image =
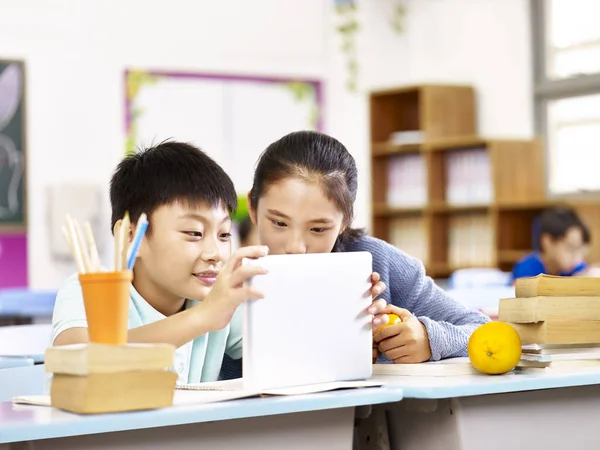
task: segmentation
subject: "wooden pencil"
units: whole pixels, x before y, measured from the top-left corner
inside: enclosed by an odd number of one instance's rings
[[[126,212],[124,217],[122,226],[121,233],[123,237],[121,251],[121,262],[120,264],[121,270],[127,270],[127,258],[130,242],[130,236],[131,224],[130,217],[128,212]]]
[[[77,268],[79,273],[84,273],[86,272],[81,253],[81,250],[78,244],[75,229],[72,218],[68,214],[66,218],[67,222],[67,228],[69,236],[69,239],[72,245],[73,249],[73,254]]]
[[[120,256],[120,247],[119,243],[120,241],[120,237],[121,221],[119,221],[115,224],[114,231],[114,271],[120,271],[119,267],[121,259]]]
[[[90,222],[85,222],[83,226],[84,228],[84,232],[86,236],[89,249],[90,253],[90,258],[93,271],[98,272],[101,270],[101,266],[98,252],[94,237],[93,232],[89,223]]]

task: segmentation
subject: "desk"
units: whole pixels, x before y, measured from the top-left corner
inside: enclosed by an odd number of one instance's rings
[[[0,369],[9,369],[19,367],[30,366],[34,364],[34,360],[32,358],[20,357],[8,357],[0,356]]]
[[[45,351],[51,342],[52,328],[52,324],[33,324],[29,325],[24,325],[6,326],[0,327],[0,356],[19,356],[32,358],[37,363],[41,363],[44,361]]]
[[[180,406],[150,411],[115,414],[81,416],[46,407],[25,406],[0,403],[0,444],[23,441],[33,441],[30,448],[57,449],[85,449],[113,448],[174,450],[182,448],[231,450],[276,449],[347,450],[352,448],[355,406],[368,405],[399,401],[402,397],[402,390],[394,387],[343,390],[309,395],[248,399],[193,406]],[[0,445],[2,450],[9,447]]]
[[[384,376],[376,378],[392,386],[402,387],[405,400],[383,410],[378,406],[362,428],[371,429],[378,424],[369,423],[386,417],[391,448],[408,450],[419,449],[472,450],[539,449],[588,449],[600,447],[600,434],[598,430],[598,418],[600,414],[600,370],[566,374],[536,370],[523,372],[515,372],[498,376],[477,375],[446,377],[428,377]]]
[[[51,320],[56,296],[56,291],[32,291],[28,289],[5,289],[0,291],[0,325],[15,325],[30,324],[34,322],[45,322]]]

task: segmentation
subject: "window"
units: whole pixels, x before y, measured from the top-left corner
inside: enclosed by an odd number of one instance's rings
[[[565,195],[600,191],[600,27],[597,23],[600,16],[600,0],[531,0],[532,8],[534,69],[535,83],[535,106],[537,131],[545,140],[548,159],[548,190],[550,195]]]

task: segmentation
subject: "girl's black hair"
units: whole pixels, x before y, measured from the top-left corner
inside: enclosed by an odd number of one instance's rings
[[[295,177],[310,181],[315,181],[321,184],[328,199],[338,206],[343,213],[346,227],[338,237],[333,248],[333,252],[343,251],[349,242],[364,235],[364,230],[350,227],[355,213],[353,207],[357,192],[357,170],[355,161],[344,145],[334,138],[325,134],[314,131],[301,131],[291,133],[268,146],[259,159],[256,168],[250,196],[251,207],[256,210],[260,198],[270,186],[288,177]]]

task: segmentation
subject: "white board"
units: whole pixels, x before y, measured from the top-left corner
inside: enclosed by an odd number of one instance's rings
[[[233,179],[237,192],[244,195],[251,187],[254,167],[259,156],[270,143],[293,131],[320,128],[320,85],[319,81],[208,75],[136,71],[127,73],[127,120],[128,148],[144,148],[168,139],[189,142],[199,147],[217,161]]]

